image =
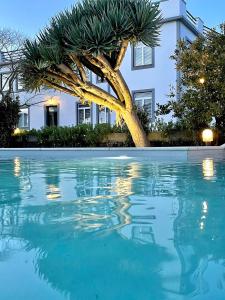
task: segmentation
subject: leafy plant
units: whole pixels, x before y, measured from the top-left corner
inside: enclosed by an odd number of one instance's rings
[[[181,41],[179,43],[178,48],[172,57],[175,60],[177,68],[181,76],[179,84],[179,100],[176,99],[176,91],[172,90],[169,96],[170,99],[166,105],[159,105],[158,114],[167,114],[172,112],[174,117],[177,118],[184,128],[195,131],[197,131],[209,126],[213,123],[215,123],[215,128],[222,132],[224,135],[225,129],[225,54],[225,34],[224,25],[221,25],[221,32],[219,33],[213,30],[209,31],[206,37],[201,36],[191,44]]]

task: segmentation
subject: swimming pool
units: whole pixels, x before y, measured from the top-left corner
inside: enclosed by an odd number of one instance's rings
[[[16,156],[12,158],[0,160],[0,299],[5,300],[18,299],[53,300],[144,300],[148,299],[157,300],[169,299],[176,300],[194,299],[198,300],[225,299],[225,162],[208,158],[195,162],[181,161],[152,161],[143,157],[138,159],[127,156],[86,159],[48,159],[42,160]]]

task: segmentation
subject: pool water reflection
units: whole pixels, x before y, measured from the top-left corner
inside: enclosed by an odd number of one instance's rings
[[[166,163],[129,160],[119,160],[107,159],[83,161],[69,160],[54,161],[22,160],[17,158],[0,162],[0,299],[9,300],[15,299],[62,300],[68,299],[77,300],[101,299],[106,300],[145,300],[225,299],[225,163],[217,163],[210,159],[197,163]]]

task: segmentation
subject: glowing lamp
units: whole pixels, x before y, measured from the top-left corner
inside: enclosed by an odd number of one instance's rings
[[[48,97],[44,98],[46,99],[46,104],[49,106],[55,106],[59,105],[60,102],[60,98],[56,96],[52,97]]]
[[[16,128],[14,131],[14,135],[19,135],[21,133],[21,129],[20,128]]]
[[[203,77],[199,79],[199,83],[202,84],[206,83],[205,82],[205,77],[204,79]]]
[[[213,142],[213,131],[210,129],[205,129],[202,133],[202,139],[204,143],[208,144],[212,142]]]

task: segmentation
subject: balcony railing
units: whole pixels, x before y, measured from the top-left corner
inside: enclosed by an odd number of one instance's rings
[[[189,11],[185,12],[187,13],[187,18],[195,27],[197,24],[197,18],[195,18]]]
[[[0,54],[1,60],[0,58],[0,63],[7,63],[16,62],[20,60],[21,60],[22,56],[22,50],[14,50],[16,51],[0,52]]]

